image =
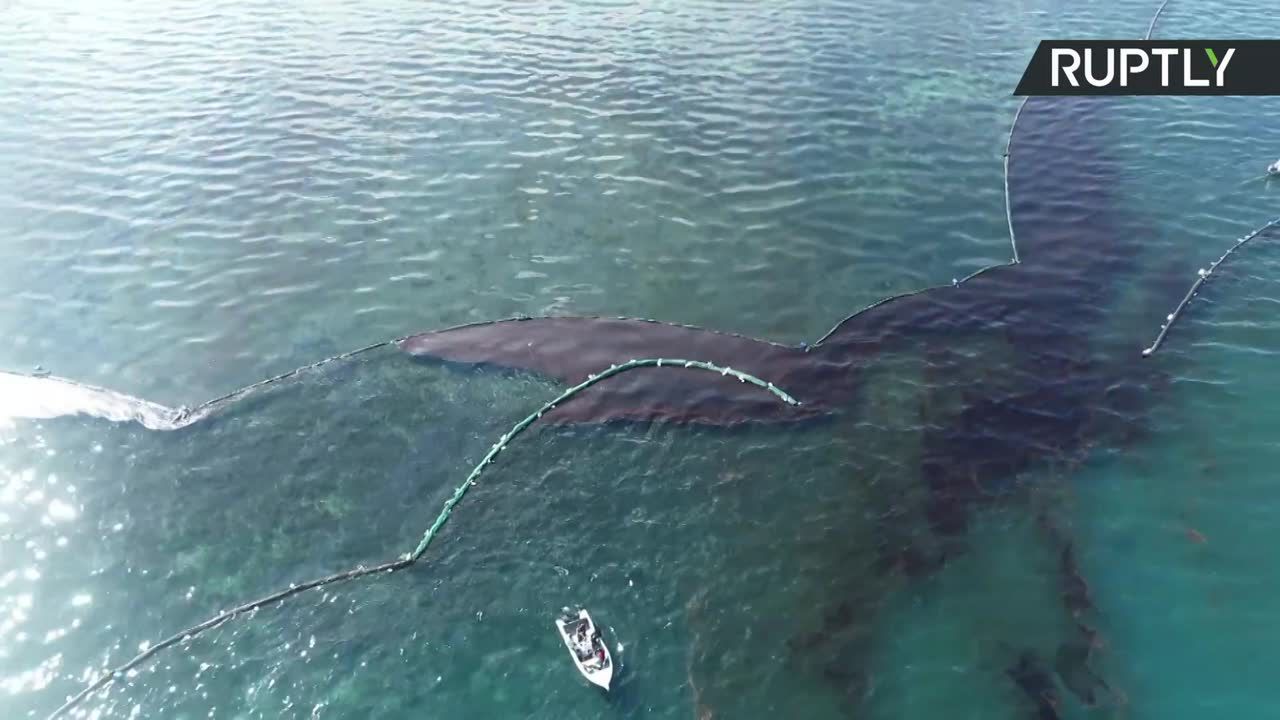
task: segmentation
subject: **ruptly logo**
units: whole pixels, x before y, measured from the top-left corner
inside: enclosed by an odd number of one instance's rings
[[[1280,40],[1187,40],[1182,41],[1042,41],[1033,56],[1014,95],[1280,95]]]

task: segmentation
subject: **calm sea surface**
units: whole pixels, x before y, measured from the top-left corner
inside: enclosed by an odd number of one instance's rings
[[[1033,374],[1002,321],[885,348],[866,371],[856,403],[823,422],[714,428],[661,424],[557,427],[525,434],[465,500],[422,566],[302,595],[171,649],[76,710],[84,718],[1047,718],[1027,686],[1053,688],[1061,718],[1269,718],[1280,705],[1280,562],[1280,247],[1263,241],[1238,254],[1209,285],[1154,359],[1137,357],[1197,270],[1280,210],[1280,185],[1258,177],[1280,154],[1280,101],[1267,98],[1147,98],[1096,104],[1085,119],[1044,102],[1024,117],[1030,155],[1013,190],[1022,259],[1051,246],[1042,228],[1077,224],[1121,261],[1100,263],[1036,347],[1081,348],[1111,386],[1141,385],[1139,401],[1103,405],[1061,390],[1080,368]],[[885,296],[941,283],[1010,259],[1002,155],[1018,100],[1010,95],[1038,39],[1141,37],[1157,6],[1153,0],[827,1],[270,2],[243,0],[64,3],[0,0],[0,369],[51,372],[170,405],[189,405],[328,356],[408,333],[512,315],[622,315],[686,323],[788,343],[814,340],[842,317]],[[562,388],[530,374],[419,363],[386,348],[273,385],[184,430],[163,432],[83,417],[5,420],[0,396],[0,718],[44,717],[98,673],[209,614],[289,584],[408,551],[470,468],[508,427]],[[1020,410],[1065,419],[1006,470],[975,476],[963,532],[940,533],[924,508],[935,437],[962,423],[1000,462],[1009,405],[983,403],[1017,384]],[[1280,11],[1267,2],[1171,0],[1156,37],[1280,37]],[[571,667],[550,620],[563,604],[591,607],[622,665],[614,694],[590,692]],[[1107,154],[1107,175],[1077,183],[1093,153]],[[1028,290],[1027,307],[1055,304]]]

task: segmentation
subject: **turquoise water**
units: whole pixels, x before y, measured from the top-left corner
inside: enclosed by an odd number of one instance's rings
[[[170,405],[191,404],[342,351],[404,334],[520,313],[648,316],[792,343],[815,338],[847,313],[889,294],[941,283],[1009,258],[1001,156],[1017,100],[1008,96],[1038,38],[1143,34],[1154,2],[875,3],[402,3],[108,2],[73,11],[51,3],[7,2],[0,38],[0,368],[50,371]],[[1279,342],[1276,246],[1259,242],[1216,277],[1152,364],[1164,380],[1126,438],[1103,434],[1016,472],[1017,500],[980,507],[944,566],[919,574],[883,570],[884,518],[911,511],[921,496],[922,402],[954,402],[961,387],[997,387],[1018,370],[998,334],[955,337],[964,372],[939,379],[928,348],[898,347],[875,358],[855,405],[823,423],[719,429],[660,424],[559,427],[525,435],[466,499],[423,567],[303,595],[170,651],[82,709],[83,717],[924,717],[1027,718],[1036,711],[1008,670],[1028,650],[1048,663],[1077,633],[1062,599],[1060,547],[1068,541],[1092,598],[1093,668],[1109,688],[1092,711],[1060,676],[1061,713],[1153,718],[1258,717],[1274,705],[1272,608],[1280,583],[1267,554],[1278,538],[1272,369]],[[409,550],[454,487],[502,431],[561,388],[531,375],[416,363],[390,348],[328,366],[249,396],[196,426],[169,433],[75,416],[0,424],[0,716],[43,717],[100,670],[214,611],[315,576]],[[1161,99],[1111,102],[1095,134],[1125,170],[1108,188],[1122,227],[1141,247],[1092,338],[1114,360],[1147,345],[1167,310],[1142,301],[1177,294],[1236,237],[1280,213],[1277,190],[1256,178],[1280,153],[1273,98]],[[617,693],[601,699],[572,672],[549,621],[571,602],[592,607],[622,664]],[[1241,1],[1171,2],[1157,36],[1277,37],[1280,12]],[[896,526],[895,544],[933,543],[919,523]]]

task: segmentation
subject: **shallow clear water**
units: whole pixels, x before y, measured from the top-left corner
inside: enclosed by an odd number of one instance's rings
[[[20,1],[0,8],[0,367],[52,372],[164,403],[187,405],[345,350],[417,331],[516,314],[626,315],[701,325],[786,342],[813,340],[844,315],[886,295],[947,281],[1009,258],[1001,157],[1017,100],[1009,96],[1038,38],[1141,36],[1155,8],[1152,2],[892,2],[496,4],[451,3],[104,2],[82,10]],[[1273,705],[1271,611],[1280,583],[1267,558],[1280,518],[1272,481],[1279,253],[1259,242],[1216,277],[1152,364],[1165,381],[1148,405],[1119,420],[1142,430],[1122,439],[1103,433],[1016,472],[1017,499],[981,506],[945,566],[923,574],[882,571],[885,521],[918,506],[928,427],[921,404],[958,402],[965,387],[996,388],[1020,371],[999,332],[954,337],[964,372],[939,378],[924,347],[895,348],[875,358],[855,406],[824,422],[721,429],[658,424],[553,428],[523,436],[457,511],[425,566],[301,596],[195,639],[83,706],[85,717],[924,717],[1025,718],[1036,710],[1007,672],[1026,650],[1049,661],[1076,630],[1061,601],[1060,537],[1067,537],[1092,598],[1105,712],[1139,718],[1257,717]],[[0,716],[43,717],[96,671],[213,612],[295,581],[406,552],[492,440],[559,388],[531,375],[421,364],[387,348],[261,391],[192,427],[169,433],[75,417],[0,426]],[[1116,365],[1152,339],[1172,297],[1239,235],[1280,213],[1279,189],[1256,178],[1280,152],[1274,99],[1132,99],[1110,103],[1097,135],[1125,172],[1106,181],[1124,236],[1139,238],[1129,274],[1117,277],[1091,338]],[[591,607],[620,651],[619,690],[606,700],[584,689],[550,628],[552,613],[570,602]],[[1157,36],[1276,37],[1280,12],[1239,0],[1171,4]],[[931,544],[926,523],[895,524],[894,544]],[[1060,678],[1064,718],[1090,712]]]

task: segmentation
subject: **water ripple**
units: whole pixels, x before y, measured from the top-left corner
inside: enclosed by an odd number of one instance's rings
[[[0,293],[0,367],[48,366],[57,373],[167,403],[209,397],[348,348],[426,328],[516,314],[572,313],[660,317],[790,342],[817,337],[831,320],[889,294],[941,283],[1007,257],[1000,154],[1016,100],[1008,96],[1036,39],[1052,36],[1136,37],[1152,3],[1095,1],[1044,11],[1017,3],[841,2],[639,4],[593,0],[514,4],[493,1],[283,4],[256,0],[110,0],[85,5],[19,0],[4,4],[0,36]],[[824,436],[684,440],[659,431],[607,438],[549,437],[517,474],[531,487],[570,488],[571,501],[608,503],[617,528],[544,528],[562,496],[524,491],[476,504],[494,536],[467,532],[436,575],[325,598],[212,639],[98,706],[104,717],[198,715],[227,711],[377,716],[473,706],[475,669],[502,669],[516,679],[493,689],[494,716],[587,716],[557,657],[508,649],[527,599],[636,587],[613,605],[637,618],[626,644],[640,668],[634,697],[658,698],[687,718],[687,701],[711,702],[707,675],[745,678],[738,707],[794,715],[782,700],[814,696],[787,668],[759,663],[779,646],[749,615],[775,611],[759,588],[817,585],[874,561],[856,554],[817,568],[760,563],[792,512],[813,513],[812,531],[862,527],[840,508],[893,507],[848,498],[847,464],[867,456],[868,495],[891,493],[912,452],[896,402],[882,401],[883,415],[859,428],[880,442],[844,447]],[[434,507],[431,482],[467,456],[490,421],[546,388],[497,389],[415,376],[382,386],[320,382],[305,411],[228,418],[212,443],[178,432],[163,440],[66,420],[28,423],[1,459],[0,550],[15,561],[0,570],[0,705],[18,717],[137,647],[157,625],[175,626],[213,604],[343,559],[376,557],[401,529],[385,506]],[[1139,260],[1184,281],[1222,249],[1197,244],[1238,236],[1274,213],[1274,192],[1255,180],[1263,147],[1280,147],[1270,100],[1157,99],[1120,104],[1107,138],[1127,169],[1113,191],[1149,218]],[[1158,31],[1172,36],[1274,36],[1276,11],[1243,1],[1172,4]],[[1186,333],[1214,353],[1270,359],[1257,337],[1274,328],[1271,296],[1262,290],[1241,301],[1252,314]],[[872,701],[873,715],[908,717],[896,699],[920,697],[910,679],[936,668],[885,661],[898,670]],[[608,531],[649,549],[669,576],[597,542],[598,583],[571,550]],[[101,415],[172,423],[169,408],[91,392]],[[47,390],[22,395],[28,417],[50,418],[87,402]],[[587,494],[599,480],[561,457],[610,457],[612,494]],[[775,477],[810,477],[818,508],[787,505]],[[1091,204],[1064,196],[1044,207],[1065,222],[1088,222]],[[1114,322],[1146,337],[1160,309],[1134,306]],[[1188,388],[1239,388],[1240,376],[1186,370]],[[901,620],[883,656],[931,631],[932,625]],[[455,652],[442,664],[440,648],[503,648],[524,662]],[[552,556],[572,575],[501,572],[505,562],[544,568]],[[709,575],[726,577],[723,595],[700,591]],[[476,623],[474,603],[509,596]],[[1135,522],[1145,534],[1186,522]],[[438,593],[437,579],[477,592]],[[674,538],[670,546],[651,543],[654,527]],[[385,708],[389,683],[400,710]],[[1205,531],[1217,543],[1231,526]]]

